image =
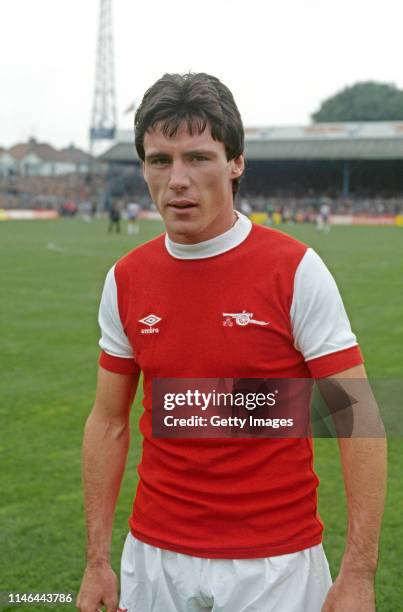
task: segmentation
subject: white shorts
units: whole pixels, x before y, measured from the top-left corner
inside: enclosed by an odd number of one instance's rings
[[[124,546],[121,563],[121,588],[120,609],[130,612],[199,612],[203,611],[226,612],[320,612],[327,593],[332,583],[327,560],[321,544],[295,553],[265,558],[247,559],[209,559],[190,556],[151,546],[136,539],[129,532]]]

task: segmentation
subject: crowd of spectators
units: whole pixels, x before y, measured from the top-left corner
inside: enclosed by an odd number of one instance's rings
[[[91,175],[68,174],[57,176],[13,176],[0,179],[0,208],[7,209],[15,208],[30,209],[51,209],[62,210],[73,203],[77,206],[81,202],[100,198],[105,191],[106,175]]]
[[[92,214],[109,210],[113,202],[119,199],[123,210],[129,201],[137,201],[145,211],[153,207],[148,194],[138,183],[130,183],[124,176],[115,178],[112,184],[106,173],[102,174],[84,175],[73,174],[58,176],[17,176],[0,179],[0,209],[14,208],[55,209],[65,216],[72,216],[89,206]],[[237,196],[238,209],[252,212],[279,213],[284,220],[310,221],[315,219],[321,206],[328,203],[332,215],[357,215],[379,216],[403,214],[403,195],[393,195],[386,192],[375,195],[367,194],[356,194],[347,198],[338,196],[331,192],[321,193],[310,190],[304,194],[299,193],[297,197],[282,192],[254,194],[241,190],[241,194]]]
[[[328,204],[332,215],[358,215],[378,217],[382,216],[403,214],[403,196],[387,197],[381,195],[373,196],[328,197],[328,195],[308,194],[302,197],[255,195],[245,194],[239,199],[247,211],[248,205],[252,212],[280,213],[284,219],[296,218],[300,220],[313,220],[323,204]]]

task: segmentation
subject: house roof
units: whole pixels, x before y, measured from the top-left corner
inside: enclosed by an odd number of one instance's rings
[[[27,156],[29,153],[33,153],[43,161],[46,162],[54,162],[81,163],[91,161],[91,156],[80,149],[77,148],[72,145],[61,150],[57,150],[52,146],[46,143],[40,143],[32,138],[26,143],[19,143],[13,146],[9,150],[9,152],[15,159],[20,160]]]
[[[63,157],[60,152],[50,145],[46,143],[38,143],[35,139],[31,139],[26,143],[20,143],[13,146],[9,149],[9,152],[15,159],[20,160],[27,156],[29,153],[33,153],[42,160],[45,161],[52,162],[63,161]]]
[[[90,162],[92,158],[89,154],[80,149],[75,147],[74,145],[70,145],[69,147],[65,148],[60,151],[66,161],[73,163],[83,163]]]

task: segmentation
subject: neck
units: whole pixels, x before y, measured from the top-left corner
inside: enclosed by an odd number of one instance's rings
[[[191,234],[171,232],[167,227],[167,234],[172,242],[179,244],[183,244],[187,245],[196,244],[215,238],[223,234],[232,228],[235,224],[238,218],[232,206],[231,208],[224,211],[222,215],[220,215],[211,221],[212,222],[198,234],[190,233]]]

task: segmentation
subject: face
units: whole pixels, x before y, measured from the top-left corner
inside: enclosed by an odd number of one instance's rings
[[[186,123],[183,123],[173,137],[164,136],[159,126],[146,133],[144,139],[145,161],[143,165],[143,172],[153,201],[156,205],[164,221],[168,235],[175,243],[192,244],[210,239],[230,229],[234,222],[232,180],[241,176],[244,168],[244,159],[242,155],[235,160],[227,160],[224,143],[213,140],[209,124],[202,134],[189,134]]]

